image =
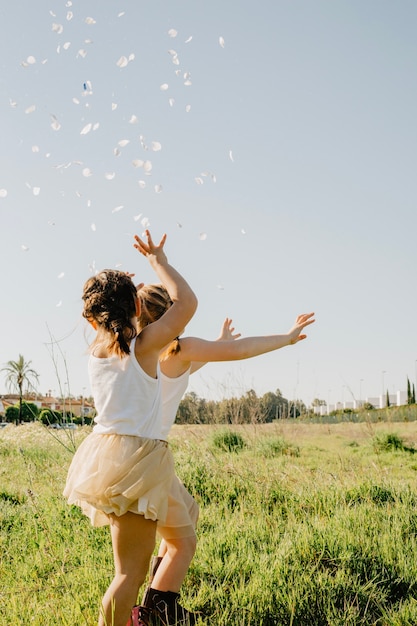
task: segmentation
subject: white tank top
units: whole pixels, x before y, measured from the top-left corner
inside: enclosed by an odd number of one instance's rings
[[[159,363],[157,367],[157,378],[150,377],[140,366],[135,356],[135,337],[130,346],[131,353],[122,359],[116,356],[105,358],[100,358],[90,354],[88,368],[92,392],[97,413],[95,420],[94,432],[101,434],[111,434],[130,435],[157,439],[161,439],[162,411],[161,384]]]
[[[188,370],[178,377],[174,378],[170,378],[161,372],[160,371],[162,399],[162,425],[160,438],[166,440],[170,430],[175,421],[177,410],[182,397],[187,389],[189,378],[191,371],[191,365]]]

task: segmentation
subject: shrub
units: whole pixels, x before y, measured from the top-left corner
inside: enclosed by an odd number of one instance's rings
[[[242,449],[246,446],[245,442],[242,436],[238,433],[228,430],[215,433],[212,440],[214,446],[223,450],[231,452],[236,452]]]

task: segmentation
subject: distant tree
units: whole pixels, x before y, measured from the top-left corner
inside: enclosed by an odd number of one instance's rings
[[[413,400],[412,395],[411,386],[409,378],[407,376],[407,403],[408,405],[413,404]]]
[[[415,386],[413,382],[412,395],[412,403],[414,404],[416,403]]]
[[[387,389],[386,394],[386,407],[390,407],[390,403],[389,392]]]
[[[38,383],[39,375],[35,370],[31,368],[31,361],[26,361],[22,355],[19,355],[18,361],[8,361],[5,366],[1,371],[6,373],[6,384],[10,391],[13,389],[17,390],[19,394],[19,413],[16,423],[22,421],[22,407],[24,391],[24,386],[26,386],[27,390],[34,389],[34,383]]]
[[[13,422],[18,423],[19,417],[19,410],[18,406],[13,405],[6,407],[5,414],[5,418],[6,422],[13,423]]]

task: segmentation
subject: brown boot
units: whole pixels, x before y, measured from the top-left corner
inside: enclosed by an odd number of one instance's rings
[[[152,614],[158,617],[163,626],[194,626],[199,616],[197,613],[190,612],[180,605],[178,601],[179,593],[167,591],[163,592],[149,587],[143,601],[143,606],[150,609]]]

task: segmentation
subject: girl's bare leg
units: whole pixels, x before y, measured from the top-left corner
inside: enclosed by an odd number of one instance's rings
[[[145,580],[151,556],[155,545],[156,527],[156,522],[144,518],[144,516],[128,512],[124,515],[119,517],[112,515],[110,523],[115,569],[115,575],[102,600],[102,610],[98,621],[99,626],[125,626],[130,616],[131,609],[136,602],[139,589]]]
[[[159,555],[163,557],[152,582],[152,588],[162,591],[167,591],[178,592],[186,575],[196,549],[196,538],[195,535],[189,537],[174,539],[162,540],[164,553],[162,556],[160,547]]]

